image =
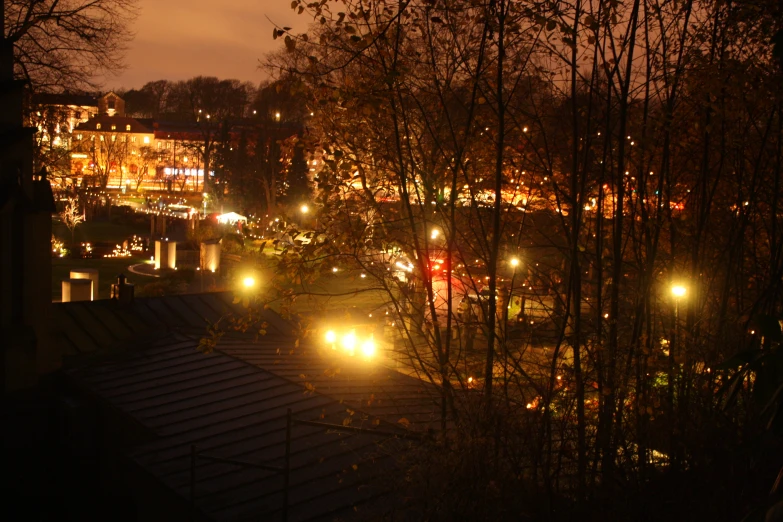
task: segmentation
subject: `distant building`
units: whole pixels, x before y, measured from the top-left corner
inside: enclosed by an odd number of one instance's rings
[[[72,175],[78,184],[124,190],[159,190],[203,192],[205,170],[200,148],[205,140],[214,140],[215,129],[203,128],[193,125],[186,126],[166,124],[147,119],[138,119],[118,115],[124,108],[124,104],[116,104],[117,115],[102,114],[78,125],[74,131],[71,157]]]
[[[30,124],[38,130],[36,138],[40,146],[71,148],[71,135],[75,127],[95,116],[99,113],[99,103],[97,98],[91,95],[66,93],[56,94],[43,93],[34,95],[32,99],[32,110],[30,116]]]
[[[122,117],[125,116],[125,101],[120,96],[111,91],[99,98],[98,103],[99,114],[110,116],[118,116]]]
[[[131,190],[189,192],[204,192],[206,176],[214,176],[204,168],[205,148],[215,155],[218,144],[227,145],[232,150],[242,141],[252,144],[260,128],[257,122],[243,120],[230,122],[227,130],[224,122],[210,122],[207,117],[195,122],[171,122],[125,116],[125,102],[112,91],[98,100],[98,112],[73,128],[71,144],[71,180],[75,185],[98,186],[126,191]],[[280,136],[293,134],[291,127],[277,123],[271,128]]]

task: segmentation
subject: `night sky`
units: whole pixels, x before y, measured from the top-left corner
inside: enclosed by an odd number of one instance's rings
[[[139,88],[146,82],[160,79],[181,80],[200,75],[216,76],[222,79],[232,78],[257,83],[266,77],[258,68],[259,59],[267,52],[278,48],[282,43],[272,39],[273,23],[304,30],[310,20],[304,15],[296,15],[290,6],[290,0],[226,0],[218,3],[213,0],[139,0],[140,14],[133,26],[136,36],[129,46],[125,61],[128,67],[117,76],[106,78],[105,88]]]

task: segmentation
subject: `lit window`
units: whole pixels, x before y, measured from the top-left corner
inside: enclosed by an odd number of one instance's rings
[[[131,129],[131,125],[129,124],[127,125],[126,126],[126,131],[130,131]]]
[[[114,142],[116,141],[116,135],[112,135],[111,138],[112,138],[111,141]]]
[[[116,125],[111,125],[111,130],[116,130]]]
[[[102,142],[104,141],[104,137],[102,134],[100,137],[100,141]]]
[[[143,141],[145,144],[149,144],[150,143],[150,139],[149,136],[145,136],[143,140]]]
[[[167,147],[165,148],[170,149],[171,149],[171,142],[167,142]]]
[[[122,142],[127,142],[127,136],[123,136],[122,138]]]
[[[157,143],[157,147],[158,149],[162,149],[163,145],[163,142],[159,141]]]
[[[136,137],[134,136],[131,137],[131,142],[134,143],[136,142]]]
[[[77,134],[77,140],[82,140],[82,134]]]
[[[102,124],[98,123],[96,125],[96,130],[100,130],[101,129],[101,125]]]

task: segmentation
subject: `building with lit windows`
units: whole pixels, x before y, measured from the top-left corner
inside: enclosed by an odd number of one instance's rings
[[[301,132],[300,128],[277,121],[266,124],[256,119],[240,119],[229,121],[210,121],[209,116],[190,122],[175,122],[126,116],[124,100],[111,91],[97,100],[98,112],[74,127],[68,144],[70,152],[70,169],[67,185],[100,187],[124,192],[155,191],[202,193],[205,189],[216,190],[223,180],[214,177],[215,173],[204,166],[204,157],[215,157],[219,149],[233,151],[243,146],[248,155],[254,155],[259,138],[273,142]],[[213,179],[214,183],[205,182],[205,178]]]
[[[203,142],[216,132],[211,129],[202,128],[195,124],[175,124],[125,116],[125,102],[114,93],[109,93],[98,100],[99,113],[77,125],[72,133],[71,152],[71,175],[75,184],[82,186],[97,186],[124,191],[148,190],[159,191],[200,192],[204,190]]]

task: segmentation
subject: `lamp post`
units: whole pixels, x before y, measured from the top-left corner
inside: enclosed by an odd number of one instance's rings
[[[673,354],[675,348],[679,348],[680,347],[676,344],[678,340],[679,316],[679,305],[680,299],[684,297],[687,291],[685,287],[678,284],[672,286],[671,290],[675,303],[675,309],[674,327],[672,339],[672,345],[669,352]]]
[[[671,465],[678,466],[679,462],[678,455],[680,451],[679,445],[675,441],[675,418],[674,400],[675,390],[674,383],[676,374],[676,370],[675,350],[679,350],[679,304],[681,299],[686,295],[687,291],[683,285],[679,284],[674,284],[671,288],[671,292],[674,299],[674,323],[671,336],[672,340],[669,347],[669,369],[668,384],[669,406],[669,420],[671,428],[671,445],[669,458]],[[680,392],[680,401],[682,401],[682,389]],[[679,408],[683,408],[682,403]]]
[[[203,194],[203,217],[206,218],[207,200],[208,195],[205,191]]]
[[[302,204],[299,209],[303,216],[302,223],[303,221],[302,225],[304,225],[304,221],[307,215],[310,211],[310,207],[306,204]],[[316,213],[315,219],[315,223],[314,228],[317,230],[318,217]]]
[[[519,257],[512,257],[508,262],[512,269],[512,273],[509,290],[502,303],[503,309],[502,317],[503,319],[501,331],[504,333],[503,350],[504,362],[504,372],[505,376],[504,381],[504,394],[508,397],[508,384],[509,380],[508,371],[508,347],[507,342],[509,327],[508,328],[509,311],[513,303],[513,290],[516,274],[516,270],[520,263]],[[505,284],[502,289],[505,290]]]

